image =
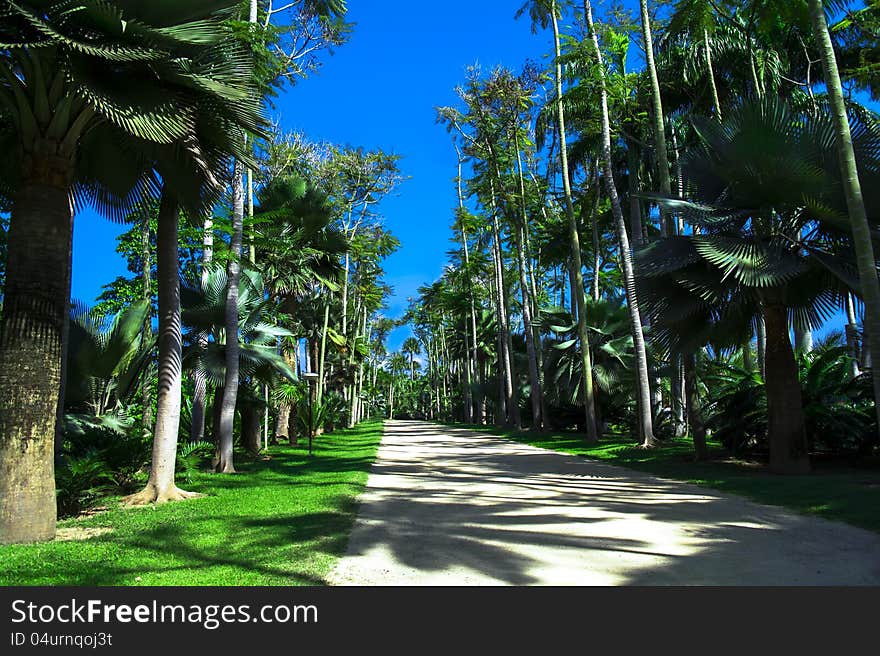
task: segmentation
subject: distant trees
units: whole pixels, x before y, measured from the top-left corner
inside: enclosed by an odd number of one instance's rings
[[[809,451],[829,447],[807,416],[802,399],[815,381],[805,379],[806,357],[817,348],[851,374],[850,396],[837,407],[855,425],[862,451],[876,441],[876,426],[865,426],[865,384],[863,339],[870,340],[877,272],[871,237],[873,190],[878,117],[843,91],[841,79],[873,91],[871,35],[878,24],[872,4],[843,13],[811,0],[783,3],[681,0],[668,10],[641,0],[634,15],[619,7],[595,21],[592,4],[536,0],[522,6],[536,27],[553,30],[553,61],[543,72],[529,65],[519,77],[504,69],[469,71],[455,107],[439,108],[438,117],[452,131],[460,165],[453,252],[443,278],[421,289],[409,312],[417,336],[426,346],[431,416],[472,421],[476,399],[485,399],[485,418],[501,425],[579,429],[591,441],[604,431],[625,431],[647,449],[659,440],[690,433],[697,458],[707,457],[707,437],[729,434],[744,406],[720,401],[708,381],[732,366],[749,373],[741,394],[761,393],[748,417],[764,417],[737,448],[767,453],[772,470],[788,474],[809,471]],[[835,316],[845,316],[847,349],[835,350],[812,336]],[[627,65],[632,41],[642,45],[644,70]],[[609,308],[628,313],[629,341],[610,317]],[[479,337],[480,316],[497,332],[487,341]],[[856,298],[865,301],[864,326],[859,324]],[[568,36],[559,26],[566,22],[575,26]]]

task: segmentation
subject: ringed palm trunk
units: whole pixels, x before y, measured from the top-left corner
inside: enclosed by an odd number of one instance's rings
[[[782,474],[800,474],[809,472],[810,464],[807,447],[802,399],[797,365],[789,336],[789,326],[786,307],[774,299],[767,299],[763,307],[766,336],[765,384],[768,409],[768,438],[770,449],[770,470]]]
[[[585,0],[584,7],[595,56],[600,64],[600,91],[602,115],[602,154],[606,192],[608,193],[620,243],[620,256],[633,336],[637,378],[637,394],[641,444],[644,447],[654,446],[653,424],[651,412],[651,398],[646,351],[641,319],[636,294],[632,258],[626,231],[626,226],[613,176],[610,128],[607,93],[602,65],[602,57],[593,23],[590,0]]]
[[[260,417],[257,408],[248,403],[241,409],[242,439],[243,444],[248,453],[255,456],[260,453]]]
[[[556,87],[557,127],[560,143],[560,154],[566,215],[568,219],[571,254],[571,263],[573,307],[577,307],[577,326],[583,373],[583,398],[585,413],[586,440],[590,443],[598,443],[598,433],[596,417],[591,355],[585,307],[585,296],[580,241],[572,196],[571,183],[567,149],[567,140],[564,107],[562,100],[563,92],[560,33],[556,13],[556,0],[552,1],[551,12],[556,60],[555,81]]]
[[[859,365],[860,353],[858,338],[858,328],[854,304],[852,295],[848,293],[846,303],[847,323],[845,327],[846,343],[851,358],[850,373],[851,377],[854,378],[860,375]]]
[[[542,430],[544,424],[542,399],[543,395],[538,360],[538,346],[536,342],[536,332],[533,324],[531,288],[528,279],[529,274],[525,251],[526,232],[528,228],[528,216],[526,206],[525,188],[522,159],[519,147],[518,135],[514,134],[514,140],[517,157],[517,168],[521,206],[521,226],[513,225],[512,229],[516,237],[515,242],[517,254],[521,293],[523,321],[529,371],[530,389],[530,398],[532,409],[532,429],[538,431]]]
[[[157,239],[157,266],[159,290],[158,300],[159,320],[159,348],[157,402],[150,476],[144,490],[126,498],[126,502],[132,505],[140,505],[178,500],[193,497],[197,494],[181,491],[175,484],[175,469],[181,405],[182,379],[182,348],[178,238],[179,206],[167,186],[163,191],[159,209]]]
[[[703,38],[707,68],[710,84],[716,117],[719,122],[722,120],[722,111],[717,88],[713,62],[712,60],[711,47],[708,30],[704,28],[703,33]]]
[[[235,473],[233,461],[233,431],[239,380],[238,306],[240,271],[240,260],[243,237],[244,198],[242,164],[236,159],[233,175],[233,231],[230,248],[231,256],[228,266],[228,280],[225,313],[225,328],[226,336],[225,353],[226,357],[224,394],[222,404],[216,471],[220,473]]]
[[[57,164],[49,158],[34,163],[16,194],[10,220],[7,269],[3,312],[0,321],[0,544],[37,542],[54,538],[57,518],[54,475],[54,446],[62,368],[63,333],[69,306],[70,250],[73,216],[70,198],[71,163]]]
[[[282,438],[289,438],[289,425],[291,413],[291,406],[287,403],[283,403],[278,406],[275,430],[275,438],[276,442]]]
[[[843,184],[850,220],[865,310],[864,317],[867,350],[873,363],[880,353],[880,282],[878,278],[870,228],[866,212],[856,163],[847,111],[835,55],[821,0],[809,0],[814,36],[818,44],[834,122]],[[871,366],[874,389],[875,409],[880,425],[880,367]]]
[[[190,441],[197,442],[204,440],[206,418],[207,384],[205,372],[201,367],[196,367],[192,372],[194,387],[192,406]],[[203,228],[203,261],[201,278],[203,285],[208,277],[208,265],[213,261],[213,221],[209,216],[204,219]],[[198,349],[200,354],[204,353],[208,345],[208,333],[201,333],[198,337]]]
[[[682,356],[685,382],[685,392],[689,427],[695,450],[695,460],[704,460],[708,458],[708,451],[706,441],[706,431],[702,415],[702,408],[696,376],[697,359],[695,352]]]
[[[143,296],[148,305],[148,310],[145,318],[143,331],[144,339],[148,340],[152,335],[152,294],[151,271],[150,226],[149,216],[144,212],[141,229],[141,251],[142,269],[141,273],[143,289]],[[142,426],[147,431],[152,430],[152,391],[146,379],[142,388],[142,401],[143,407]]]

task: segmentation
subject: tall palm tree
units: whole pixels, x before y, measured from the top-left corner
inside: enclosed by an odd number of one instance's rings
[[[247,163],[236,157],[233,167],[232,192],[232,232],[230,245],[231,255],[228,264],[228,282],[226,312],[227,330],[229,334],[237,334],[238,309],[238,286],[241,268],[240,259],[242,255],[245,206],[245,169],[248,168],[248,176],[250,180],[250,171]],[[216,466],[217,471],[223,473],[234,473],[233,454],[233,429],[238,387],[237,361],[239,356],[236,345],[231,343],[227,349],[227,379],[224,387],[220,423],[219,460]],[[345,0],[300,0],[304,11],[322,19],[341,18],[347,10]],[[258,3],[254,0],[248,0],[248,16],[252,29],[256,29],[258,24]],[[259,80],[264,85],[269,86],[277,80]],[[276,75],[284,75],[281,71],[275,70]]]
[[[828,29],[822,0],[808,0],[815,39],[819,45],[825,79],[834,122],[835,138],[839,156],[842,181],[857,260],[862,296],[865,307],[865,324],[868,348],[875,363],[880,356],[880,281],[877,274],[876,260],[872,242],[871,228],[868,217],[853,144],[853,139],[834,49]],[[880,366],[872,366],[876,412],[880,424]]]
[[[797,473],[809,470],[802,405],[795,357],[789,334],[790,325],[816,328],[845,303],[847,294],[856,291],[853,238],[847,222],[833,128],[827,109],[820,105],[815,112],[795,112],[775,96],[762,101],[746,102],[727,111],[724,121],[694,120],[701,143],[682,160],[694,199],[657,198],[672,211],[682,212],[699,233],[659,240],[640,252],[640,288],[654,319],[654,336],[659,345],[678,353],[694,352],[709,339],[717,350],[740,346],[762,318],[766,330],[765,368],[771,467],[780,473]],[[856,159],[875,190],[880,188],[877,178],[880,131],[872,120],[860,123],[855,142]],[[880,195],[875,191],[868,197],[872,208],[880,207]]]
[[[586,321],[585,296],[579,232],[573,197],[571,172],[569,166],[567,137],[563,96],[562,50],[560,30],[558,22],[561,12],[560,3],[556,0],[532,0],[520,10],[520,15],[528,8],[534,24],[540,24],[543,28],[550,24],[553,31],[555,55],[555,85],[556,127],[559,140],[559,151],[565,211],[568,220],[571,255],[571,263],[570,268],[574,285],[572,292],[577,305],[578,325],[578,337],[580,342],[583,371],[590,371],[592,367],[588,327]],[[592,376],[585,376],[583,388],[585,414],[586,438],[589,443],[598,442],[598,437]]]
[[[408,337],[403,343],[401,347],[401,353],[408,357],[410,369],[410,380],[414,382],[416,367],[415,356],[421,353],[421,347],[417,339],[413,337]]]
[[[712,4],[712,0],[677,0],[671,20],[668,33],[672,37],[684,33],[689,33],[696,43],[700,44],[694,48],[702,54],[711,93],[712,103],[715,117],[720,120],[723,116],[713,59],[714,45],[711,38],[715,31],[715,10]]]
[[[623,214],[613,174],[610,119],[603,58],[593,20],[590,0],[584,0],[584,11],[595,60],[598,65],[598,71],[602,120],[602,156],[603,176],[607,194],[611,203],[612,214],[615,221],[620,249],[620,259],[633,333],[637,379],[637,391],[639,420],[639,429],[642,447],[651,447],[654,443],[651,395],[646,348],[636,290],[633,262]]]
[[[130,154],[143,144],[183,144],[193,132],[195,108],[189,90],[204,82],[192,73],[199,55],[214,44],[222,20],[238,4],[232,0],[217,0],[194,3],[146,3],[124,0],[111,4],[97,0],[83,0],[72,13],[67,4],[26,0],[5,6],[0,21],[0,97],[4,119],[3,190],[13,197],[3,318],[0,322],[0,470],[0,543],[46,540],[54,536],[55,510],[52,446],[62,359],[62,340],[69,299],[73,208],[91,200],[114,217],[120,217],[146,189],[141,159]]]

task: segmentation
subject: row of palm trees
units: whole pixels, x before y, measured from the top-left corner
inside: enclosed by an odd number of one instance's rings
[[[62,371],[62,350],[70,293],[72,227],[76,207],[91,202],[113,218],[150,194],[161,196],[159,230],[160,362],[156,444],[150,488],[153,499],[176,494],[167,464],[176,443],[164,438],[175,431],[179,410],[181,337],[176,249],[178,210],[182,206],[195,215],[203,214],[220,195],[225,170],[233,160],[248,159],[243,136],[264,129],[247,46],[233,39],[224,24],[238,8],[238,2],[217,0],[196,7],[93,2],[70,14],[62,4],[25,2],[5,7],[0,25],[4,37],[2,90],[6,146],[12,156],[5,159],[5,179],[10,200],[10,224],[3,313],[0,325],[0,436],[0,461],[4,474],[0,483],[0,534],[4,543],[53,538],[55,529],[53,442]]]
[[[308,370],[324,369],[334,294],[344,308],[337,350],[346,352],[347,370],[336,374],[354,422],[366,413],[356,392],[365,375],[358,340],[367,340],[370,322],[388,293],[378,262],[397,246],[366,208],[391,189],[398,176],[393,158],[354,152],[348,169],[337,156],[333,166],[310,169],[300,139],[271,133],[263,112],[266,94],[276,93],[285,79],[308,67],[317,45],[312,41],[305,51],[296,37],[297,25],[308,24],[309,34],[323,33],[327,43],[340,43],[347,32],[344,2],[304,1],[283,4],[223,0],[172,4],[85,0],[71,13],[66,5],[35,0],[9,4],[0,12],[1,138],[9,156],[3,159],[3,202],[9,208],[0,339],[0,543],[32,542],[54,538],[56,518],[54,458],[66,405],[62,389],[77,389],[77,380],[68,386],[66,353],[71,326],[89,325],[69,321],[72,229],[76,211],[89,203],[113,221],[142,217],[141,295],[115,323],[117,336],[140,326],[139,345],[149,345],[153,325],[157,325],[154,381],[143,375],[140,385],[144,426],[153,432],[150,476],[143,490],[126,500],[136,505],[191,497],[174,484],[185,366],[193,378],[191,437],[195,443],[204,436],[209,392],[214,387],[216,471],[233,472],[234,431],[241,386],[258,386],[255,361],[270,361],[274,367],[273,387],[295,375],[289,361],[298,353],[296,320],[300,306],[324,294],[323,325],[307,343]],[[199,273],[181,290],[180,239],[193,225],[201,236]],[[89,376],[106,384],[98,405],[85,405],[98,416],[132,387],[119,384],[123,368],[117,362],[104,374],[92,370]],[[347,202],[371,231],[370,248],[357,244],[355,230],[337,231],[333,226]],[[349,180],[357,166],[369,173],[363,179],[380,187],[367,189]],[[155,324],[150,318],[154,274],[157,292]],[[253,433],[253,417],[242,415],[242,431]],[[231,193],[228,221],[217,217]],[[289,26],[275,24],[284,12],[293,15]],[[276,315],[270,323],[253,322],[268,311]],[[331,384],[332,370],[319,387],[324,392]],[[184,315],[181,294],[191,296]]]
[[[553,64],[547,69],[470,71],[455,107],[439,108],[438,119],[449,127],[468,178],[460,165],[455,230],[460,251],[441,281],[423,290],[412,311],[427,352],[443,353],[430,368],[441,368],[456,396],[457,416],[466,421],[487,419],[486,384],[497,380],[497,397],[488,407],[498,424],[519,427],[525,415],[534,430],[553,426],[564,413],[551,386],[565,378],[587,440],[595,442],[605,419],[608,368],[596,364],[613,350],[625,364],[634,429],[643,448],[654,445],[658,429],[682,436],[689,427],[699,456],[705,455],[703,359],[735,354],[761,373],[766,390],[770,465],[777,472],[803,472],[809,470],[808,443],[795,351],[809,350],[812,331],[847,311],[850,370],[857,375],[857,353],[872,361],[877,273],[872,241],[876,224],[872,194],[880,134],[876,115],[845,93],[836,60],[858,60],[847,44],[863,42],[878,8],[871,4],[840,14],[841,3],[683,0],[659,19],[648,0],[641,0],[636,17],[616,14],[597,24],[591,3],[537,0],[519,10],[553,35]],[[601,303],[619,301],[628,314],[630,344],[619,354],[603,336]],[[643,49],[644,68],[634,73],[626,63],[631,38]],[[578,361],[561,376],[558,352],[576,349]],[[463,336],[457,352],[442,345],[452,330]],[[871,88],[872,78],[854,71],[849,83]],[[574,19],[575,32],[562,35],[561,20]],[[855,307],[864,306],[864,326],[858,328]],[[497,363],[498,377],[485,370],[485,360]],[[478,324],[493,319],[487,340]],[[827,20],[842,18],[831,31]]]

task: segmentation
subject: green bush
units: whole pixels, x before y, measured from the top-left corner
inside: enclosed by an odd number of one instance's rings
[[[114,479],[114,473],[104,460],[101,453],[94,451],[75,457],[67,457],[55,468],[57,509],[60,517],[75,515],[92,506],[102,497],[110,493],[118,487]]]
[[[176,471],[178,478],[186,482],[187,484],[192,482],[194,475],[198,473],[199,469],[214,452],[214,446],[211,442],[203,441],[198,442],[182,443],[178,445],[176,461]]]

